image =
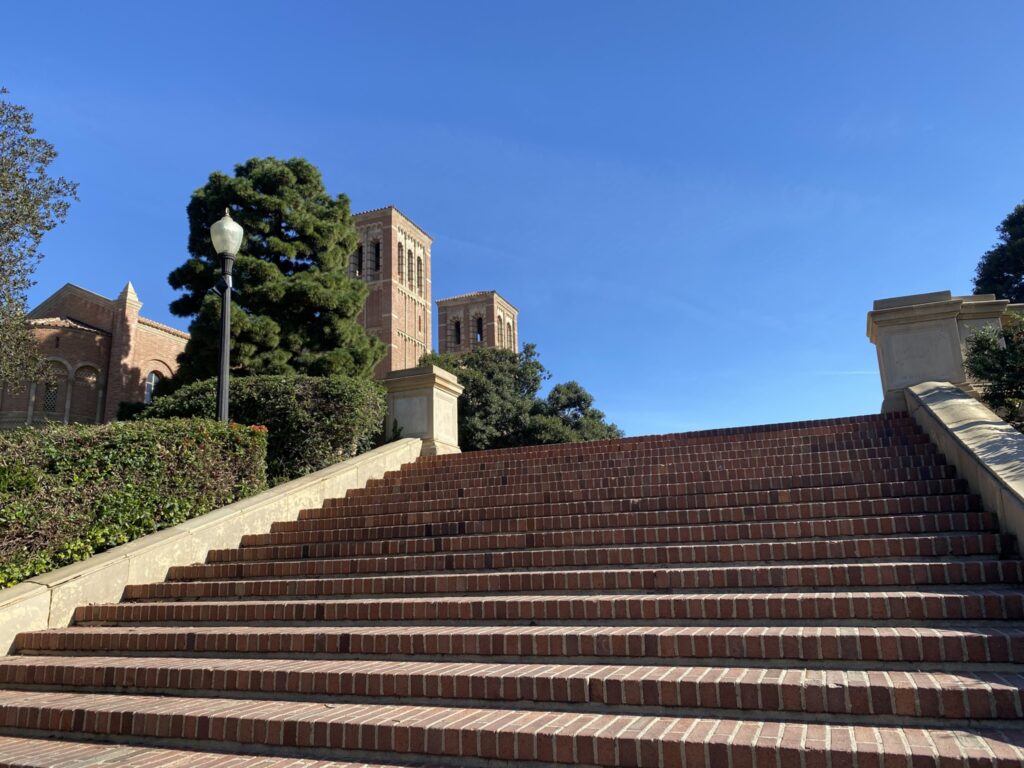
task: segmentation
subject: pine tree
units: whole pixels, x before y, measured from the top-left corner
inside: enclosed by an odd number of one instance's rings
[[[331,197],[325,190],[319,170],[301,157],[284,161],[270,157],[251,159],[235,168],[234,177],[214,171],[205,185],[195,191],[188,206],[190,258],[168,276],[172,287],[186,292],[170,304],[173,314],[193,318],[190,328],[191,339],[181,357],[176,382],[184,383],[216,375],[218,361],[220,298],[211,291],[220,277],[220,263],[210,240],[209,227],[228,209],[246,233],[234,266],[236,292],[232,305],[231,370],[237,375],[295,373],[368,377],[385,352],[383,344],[367,334],[355,320],[369,293],[364,283],[347,275],[348,258],[358,243],[347,196]]]
[[[1024,203],[1018,205],[1006,217],[997,228],[999,235],[999,242],[983,255],[977,267],[974,285],[976,294],[991,293],[1000,299],[1007,299],[1014,303],[1024,303]]]

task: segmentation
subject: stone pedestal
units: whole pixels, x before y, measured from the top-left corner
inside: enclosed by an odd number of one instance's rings
[[[387,413],[385,429],[386,439],[393,439],[397,427],[399,437],[404,438],[419,438],[423,440],[423,455],[435,455],[460,452],[458,441],[458,398],[463,390],[456,376],[436,366],[424,366],[417,368],[392,371],[385,376],[383,383],[387,391]]]
[[[971,392],[971,386],[964,368],[964,353],[967,338],[978,329],[986,327],[999,328],[1009,302],[990,295],[953,297],[948,291],[877,300],[868,315],[867,336],[876,346],[883,393],[882,412],[906,409],[904,389],[928,381],[946,381]]]

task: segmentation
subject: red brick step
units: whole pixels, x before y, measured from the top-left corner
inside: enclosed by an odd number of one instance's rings
[[[45,738],[0,736],[0,768],[330,768],[413,768],[412,764],[322,761],[304,758],[228,755],[223,753],[182,749],[147,747],[119,744],[60,740]]]
[[[239,654],[331,657],[414,656],[466,658],[499,657],[522,659],[607,659],[665,661],[813,662],[938,664],[1024,664],[1024,628],[1007,629],[979,626],[969,629],[936,627],[746,626],[503,626],[427,625],[423,626],[343,627],[76,627],[18,634],[15,645],[19,653],[137,653],[143,655],[186,654]]]
[[[668,544],[769,540],[835,539],[845,537],[884,536],[947,532],[997,531],[999,525],[995,515],[983,512],[968,513],[838,518],[829,520],[706,525],[609,528],[578,528],[563,530],[514,533],[395,538],[363,541],[243,547],[210,551],[207,556],[208,563],[243,561],[339,557],[375,556],[492,550],[498,549],[553,548],[579,546]]]
[[[565,705],[599,706],[604,711],[618,710],[702,709],[767,713],[780,712],[789,717],[829,714],[880,724],[892,716],[939,720],[1015,720],[1021,718],[1024,705],[1024,673],[960,673],[868,670],[858,671],[816,669],[466,663],[207,658],[197,663],[187,659],[123,657],[24,657],[0,658],[0,685],[7,687],[191,696],[207,693],[313,699],[344,697],[453,700],[506,706]]]
[[[393,595],[419,595],[457,593],[504,593],[634,591],[733,590],[769,588],[849,588],[898,586],[904,588],[947,585],[1020,584],[1024,578],[1024,560],[933,560],[920,562],[836,563],[715,567],[651,568],[465,572],[456,574],[365,576],[224,581],[168,582],[126,586],[123,600],[311,597]]]
[[[80,606],[75,613],[75,624],[268,624],[299,623],[330,624],[361,622],[374,624],[424,621],[510,623],[541,622],[641,622],[730,623],[770,621],[909,624],[975,621],[1024,621],[1024,591],[962,588],[956,591],[909,591],[702,593],[678,595],[615,595],[439,597],[330,600],[123,603]]]
[[[145,737],[171,743],[259,744],[264,751],[322,749],[342,758],[351,753],[384,756],[430,755],[448,760],[527,762],[656,768],[747,766],[766,768],[805,752],[810,766],[829,751],[832,763],[893,766],[913,756],[915,765],[961,764],[972,759],[988,765],[1019,765],[1024,758],[1020,731],[973,730],[960,735],[946,730],[772,722],[601,714],[596,713],[360,704],[340,704],[329,708],[320,703],[14,691],[0,691],[0,727],[26,733],[57,732],[117,739]]]
[[[540,505],[521,515],[474,521],[456,518],[447,522],[424,522],[404,524],[373,524],[362,527],[336,527],[332,520],[275,523],[271,533],[243,536],[242,547],[281,544],[333,541],[359,541],[398,538],[458,536],[477,534],[533,531],[594,529],[607,527],[626,528],[678,525],[737,525],[750,523],[837,520],[849,518],[925,515],[931,517],[946,513],[972,513],[980,510],[977,500],[967,494],[796,504],[783,504],[683,510],[670,509],[640,510],[635,502],[589,502],[567,505]]]
[[[252,579],[422,572],[451,572],[484,569],[494,570],[551,568],[555,567],[582,568],[651,565],[697,565],[733,563],[783,563],[800,561],[901,560],[995,556],[1003,552],[1003,536],[997,533],[938,534],[888,537],[874,536],[849,538],[772,541],[742,543],[589,547],[505,550],[427,554],[216,563],[171,567],[167,575],[168,581],[195,580]]]

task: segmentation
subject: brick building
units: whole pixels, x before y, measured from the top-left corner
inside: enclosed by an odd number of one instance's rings
[[[390,371],[415,367],[423,355],[432,350],[431,253],[432,240],[424,231],[392,205],[387,207],[356,214],[354,220],[359,236],[359,244],[350,261],[350,275],[366,281],[371,291],[358,320],[363,327],[387,345],[387,353],[375,370],[375,377],[381,378]]]
[[[98,423],[112,420],[116,415],[119,403],[148,401],[153,387],[159,379],[173,375],[177,368],[177,357],[190,337],[186,333],[140,316],[141,303],[130,281],[119,296],[112,300],[68,283],[28,314],[52,375],[44,381],[32,382],[16,391],[6,386],[0,387],[0,428],[56,422]]]
[[[518,351],[518,310],[495,291],[481,291],[438,300],[438,351],[443,354],[448,352],[459,353],[481,346],[504,348]]]

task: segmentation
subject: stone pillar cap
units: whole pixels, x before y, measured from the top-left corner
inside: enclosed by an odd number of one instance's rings
[[[877,330],[879,326],[920,322],[945,318],[957,318],[965,299],[958,297],[953,297],[948,290],[929,293],[889,298],[874,301],[873,310],[868,312],[866,334],[873,344],[877,342]]]
[[[464,389],[455,375],[444,369],[433,365],[426,365],[415,368],[391,371],[385,375],[383,382],[389,392],[394,392],[421,388],[429,385],[458,397]]]

